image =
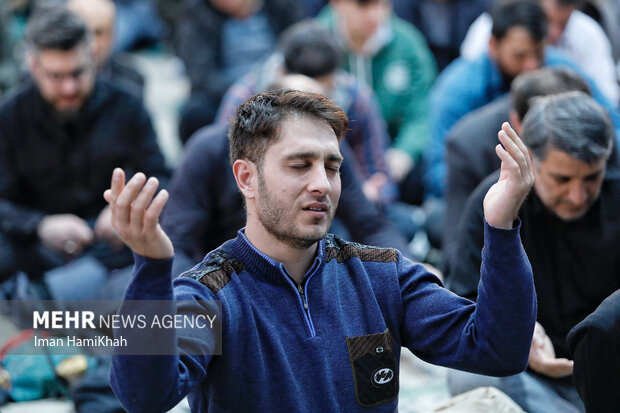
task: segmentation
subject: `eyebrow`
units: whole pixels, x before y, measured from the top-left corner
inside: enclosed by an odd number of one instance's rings
[[[587,175],[582,179],[585,179],[594,178],[602,174],[604,170],[604,168],[602,168],[598,170],[591,173]],[[571,179],[574,177],[567,175],[552,173],[550,173],[551,176],[555,178],[566,178]]]
[[[306,159],[317,159],[321,156],[316,152],[300,152],[294,153],[285,156],[285,160]],[[340,155],[335,154],[331,154],[327,156],[327,161],[331,162],[335,162],[342,163],[345,159]]]

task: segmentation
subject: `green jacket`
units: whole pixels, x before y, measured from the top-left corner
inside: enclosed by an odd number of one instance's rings
[[[414,159],[418,159],[427,146],[429,141],[428,102],[429,92],[436,76],[436,65],[423,35],[413,25],[393,15],[389,21],[389,35],[384,39],[385,43],[373,56],[368,57],[357,54],[348,49],[346,42],[341,36],[336,23],[336,15],[328,5],[317,18],[326,25],[334,35],[343,49],[343,68],[371,86],[375,93],[384,117],[387,123],[393,146],[410,154]]]

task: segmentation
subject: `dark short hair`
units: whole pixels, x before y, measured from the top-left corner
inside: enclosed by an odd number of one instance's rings
[[[492,8],[490,12],[493,24],[492,29],[492,34],[495,39],[499,40],[503,39],[511,28],[518,27],[523,27],[535,41],[542,42],[548,34],[548,22],[547,17],[542,7],[538,1],[534,0],[499,0]]]
[[[581,9],[586,1],[587,0],[555,0],[556,3],[561,6],[568,7],[572,7],[576,9]]]
[[[535,98],[532,106],[526,115],[523,124],[523,141],[531,151],[535,159],[541,160],[545,159],[549,149],[556,149],[566,153],[572,157],[591,164],[604,158],[608,158],[611,153],[614,136],[614,130],[606,112],[593,98],[582,92],[574,91],[548,96]]]
[[[585,93],[591,95],[590,89],[587,83],[581,76],[571,69],[555,67],[545,67],[534,71],[523,73],[516,77],[512,83],[511,88],[513,107],[522,121],[530,107],[533,98],[543,96],[561,93],[571,91],[580,91]]]
[[[65,7],[56,3],[53,3],[44,7],[39,7],[29,21],[26,30],[26,41],[28,46],[35,51],[50,50],[59,50],[66,51],[74,49],[79,45],[88,41],[90,37],[90,33],[82,19]]]
[[[228,134],[230,145],[230,158],[231,164],[238,159],[248,159],[261,168],[263,159],[268,147],[279,139],[280,127],[284,121],[294,116],[302,116],[327,122],[330,126],[339,140],[345,136],[348,128],[348,119],[343,110],[323,95],[286,89],[269,91],[252,96],[238,107],[232,120]]]
[[[284,66],[287,72],[291,74],[302,74],[313,78],[331,74],[339,67],[341,57],[341,53],[333,37],[326,28],[317,21],[313,20],[305,20],[294,25],[287,29],[282,35],[278,47],[284,58]]]

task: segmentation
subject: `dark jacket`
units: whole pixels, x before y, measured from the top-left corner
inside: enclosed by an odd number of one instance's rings
[[[531,262],[538,299],[538,320],[545,329],[553,344],[557,357],[570,357],[565,338],[571,328],[595,310],[602,301],[620,287],[620,215],[617,210],[620,203],[620,178],[616,169],[609,166],[599,198],[582,218],[566,222],[547,210],[533,190],[518,211],[522,222],[521,235],[524,248]],[[457,232],[453,234],[457,239],[457,247],[445,273],[447,287],[456,293],[471,298],[476,298],[481,260],[481,251],[483,244],[483,199],[488,190],[498,179],[498,171],[482,182],[468,200]]]
[[[0,106],[0,230],[9,236],[27,238],[35,235],[38,222],[47,214],[71,213],[85,219],[96,217],[107,204],[102,195],[105,189],[109,188],[112,171],[116,166],[124,168],[129,177],[138,170],[165,180],[168,175],[149,116],[138,97],[104,81],[98,80],[91,95],[87,100],[74,121],[63,124],[55,115],[51,106],[43,99],[35,85],[29,82],[2,102]]]
[[[230,85],[223,76],[220,69],[223,65],[222,60],[222,28],[224,23],[229,17],[213,8],[208,0],[188,0],[175,37],[175,41],[178,55],[183,60],[189,77],[193,92],[199,91],[211,96],[217,96],[217,102]],[[263,7],[276,38],[286,28],[303,18],[303,11],[298,3],[285,0],[264,0]]]
[[[177,256],[182,252],[194,260],[201,260],[205,254],[214,249],[229,239],[235,238],[237,231],[245,226],[246,218],[242,195],[239,193],[229,161],[229,143],[227,136],[228,125],[213,125],[201,129],[188,143],[183,161],[175,172],[170,185],[170,198],[162,218],[162,224],[174,244]],[[341,167],[342,192],[336,215],[345,225],[353,240],[366,244],[398,248],[405,256],[409,256],[407,243],[393,228],[382,219],[374,206],[363,194],[360,181],[353,168],[351,149],[341,143],[341,151],[346,160]]]
[[[567,339],[574,361],[574,381],[580,396],[584,403],[587,413],[615,413],[620,411],[620,369],[617,368],[620,364],[620,289],[603,301],[596,311],[570,331]]]

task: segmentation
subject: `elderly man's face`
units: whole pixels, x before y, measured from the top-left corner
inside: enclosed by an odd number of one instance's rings
[[[531,71],[541,68],[544,58],[544,42],[535,40],[524,27],[516,26],[509,29],[505,36],[499,40],[491,37],[489,50],[490,54],[496,61],[506,80],[510,81],[523,72]]]
[[[543,161],[535,160],[535,180],[534,189],[546,208],[562,219],[568,221],[580,218],[586,213],[599,196],[605,173],[607,160],[603,158],[591,164],[586,163],[571,156],[565,152],[551,148]]]
[[[340,196],[341,188],[339,169],[342,160],[336,135],[327,122],[296,116],[282,122],[279,139],[269,147],[265,154],[258,175],[258,193],[255,199],[256,212],[261,225],[279,241],[296,248],[307,248],[325,236],[330,228]]]
[[[86,45],[81,45],[69,51],[58,50],[43,50],[39,52],[33,52],[29,58],[31,73],[38,86],[43,97],[61,114],[70,114],[80,109],[93,89],[95,74],[94,59],[90,47]]]

